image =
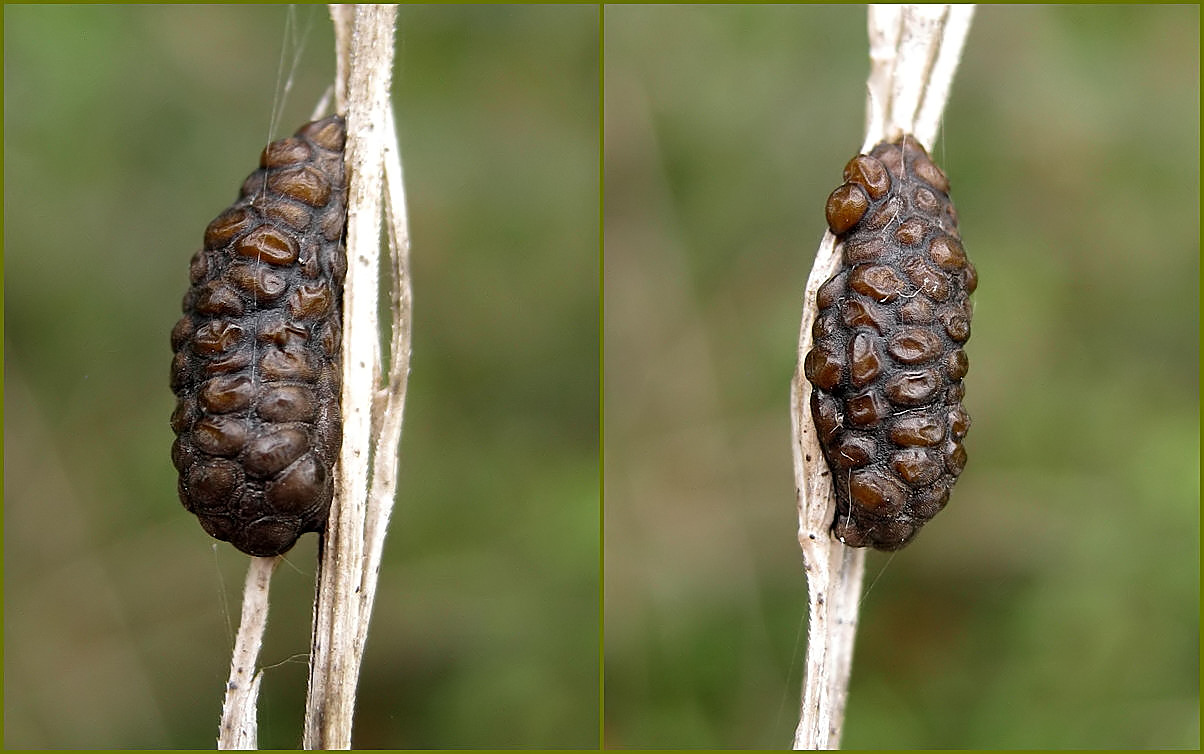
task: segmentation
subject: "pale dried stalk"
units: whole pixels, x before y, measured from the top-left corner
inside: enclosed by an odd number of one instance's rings
[[[805,289],[796,368],[791,391],[792,444],[799,523],[799,537],[808,582],[809,618],[805,672],[799,722],[793,744],[794,749],[838,749],[843,726],[866,551],[845,546],[829,535],[835,509],[834,492],[811,417],[810,402],[812,387],[803,374],[804,359],[811,347],[817,290],[840,267],[840,248],[834,235],[825,231]],[[937,135],[943,110],[973,13],[974,5],[870,5],[868,17],[871,69],[867,83],[867,124],[863,153],[882,141],[909,132],[929,149]]]
[[[863,152],[882,142],[910,132],[926,148],[930,149],[938,132],[944,108],[974,11],[974,5],[870,5],[868,31],[870,47],[871,70],[867,84],[867,125]]]
[[[385,124],[384,147],[385,208],[391,269],[390,308],[392,319],[388,384],[376,391],[373,409],[375,435],[373,474],[365,527],[364,608],[365,619],[360,622],[356,646],[358,653],[362,654],[375,595],[385,535],[391,515],[397,484],[398,461],[411,356],[412,293],[409,266],[410,242],[402,166],[395,120],[390,106]]]
[[[315,610],[304,742],[305,748],[350,749],[356,690],[396,482],[398,451],[410,354],[410,288],[408,268],[408,234],[396,137],[389,97],[394,51],[393,39],[397,8],[392,5],[331,6],[338,48],[337,100],[347,119],[348,132],[345,158],[348,170],[347,275],[344,290],[343,440],[334,503],[324,538]],[[378,320],[381,208],[388,208],[391,261],[391,359],[387,385],[381,388],[381,325]]]
[[[255,671],[256,661],[261,648],[268,615],[270,580],[273,572],[281,557],[251,557],[245,584],[241,620],[232,655],[229,680],[227,684],[217,748],[223,750],[252,750],[257,748],[257,700],[263,673]]]

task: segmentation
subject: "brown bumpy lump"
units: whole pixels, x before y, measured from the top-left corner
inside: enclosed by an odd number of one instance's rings
[[[323,530],[333,495],[333,470],[341,443],[340,393],[342,284],[346,270],[344,245],[346,186],[343,163],[345,124],[337,115],[305,125],[293,136],[268,145],[261,155],[260,168],[245,180],[239,199],[207,226],[203,248],[193,256],[189,271],[191,287],[184,297],[182,317],[173,328],[171,385],[178,401],[170,423],[177,435],[171,457],[179,473],[178,491],[185,508],[196,515],[205,531],[253,556],[274,556],[289,550],[304,532]]]
[[[970,333],[970,295],[977,287],[977,274],[962,246],[946,177],[912,136],[893,143],[880,143],[867,155],[856,156],[845,166],[844,184],[831,193],[826,206],[827,224],[843,245],[843,267],[819,289],[813,347],[804,361],[804,373],[814,386],[810,405],[821,445],[835,484],[837,508],[832,528],[835,537],[849,546],[896,550],[910,542],[920,527],[947,504],[950,489],[967,462],[963,442],[971,422],[961,403],[968,360],[962,348]]]

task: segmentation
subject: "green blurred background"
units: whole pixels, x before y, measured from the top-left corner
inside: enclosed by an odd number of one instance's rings
[[[967,383],[969,463],[948,507],[906,551],[870,555],[844,739],[847,748],[1126,748],[1199,746],[1199,6],[980,6],[933,155],[951,178],[966,246],[980,273]],[[786,748],[796,722],[806,615],[790,453],[789,396],[804,284],[824,228],[823,202],[862,143],[867,62],[863,6],[619,6],[605,13],[605,729],[614,747]]]
[[[178,503],[170,457],[169,329],[178,317],[190,257],[207,223],[232,201],[267,140],[289,134],[304,121],[334,76],[332,30],[325,6],[9,6],[4,9],[5,75],[5,745],[18,748],[209,748],[214,743],[247,558],[226,544],[215,545]],[[402,451],[400,488],[364,663],[354,738],[357,747],[593,747],[598,740],[599,688],[598,8],[590,6],[403,6],[400,11],[394,93],[410,200],[415,308],[413,359]],[[260,704],[260,743],[264,748],[299,747],[317,537],[306,536],[276,573],[263,664],[268,667]],[[282,47],[290,39],[304,45],[277,128],[269,134]]]

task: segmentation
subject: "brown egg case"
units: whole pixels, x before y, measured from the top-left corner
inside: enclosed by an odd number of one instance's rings
[[[946,176],[913,137],[905,136],[893,143],[880,143],[867,154],[854,157],[844,168],[844,184],[830,194],[826,207],[828,226],[843,244],[842,268],[818,290],[813,347],[804,360],[804,373],[813,386],[811,408],[819,440],[834,481],[837,507],[832,534],[846,545],[896,551],[909,543],[921,527],[948,503],[951,488],[967,462],[964,440],[971,422],[962,405],[968,360],[963,348],[969,336],[972,307],[968,297],[977,287],[977,272],[964,253]]]
[[[183,300],[183,316],[172,329],[171,387],[178,400],[170,424],[177,436],[172,448],[180,499],[210,535],[254,556],[273,556],[289,550],[303,532],[323,530],[333,495],[333,471],[341,443],[340,391],[342,286],[345,274],[346,187],[343,154],[346,133],[343,118],[335,115],[303,126],[291,137],[275,141],[263,150],[259,168],[243,182],[238,200],[207,226],[203,247],[191,259],[189,289]]]

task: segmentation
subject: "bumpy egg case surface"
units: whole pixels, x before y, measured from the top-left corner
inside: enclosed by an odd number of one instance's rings
[[[304,125],[294,136],[271,143],[263,151],[259,168],[243,182],[238,200],[210,223],[190,266],[191,285],[183,300],[183,316],[172,330],[171,387],[178,401],[170,423],[177,436],[172,448],[180,499],[208,533],[253,556],[273,556],[289,550],[303,532],[323,530],[333,495],[333,471],[341,443],[340,389],[342,285],[346,270],[344,242],[346,191],[343,154],[346,133],[343,118],[333,116]]]
[[[821,445],[835,484],[837,506],[832,531],[845,544],[895,551],[910,542],[920,528],[947,504],[952,486],[967,462],[964,440],[971,422],[962,404],[968,360],[963,348],[969,337],[972,309],[969,297],[977,285],[977,274],[963,248],[946,176],[913,137],[906,136],[895,143],[880,143],[867,155],[857,155],[845,166],[844,183],[829,196],[826,211],[829,227],[843,244],[842,268],[819,289],[812,347],[804,362],[805,375],[812,384],[811,409]]]

